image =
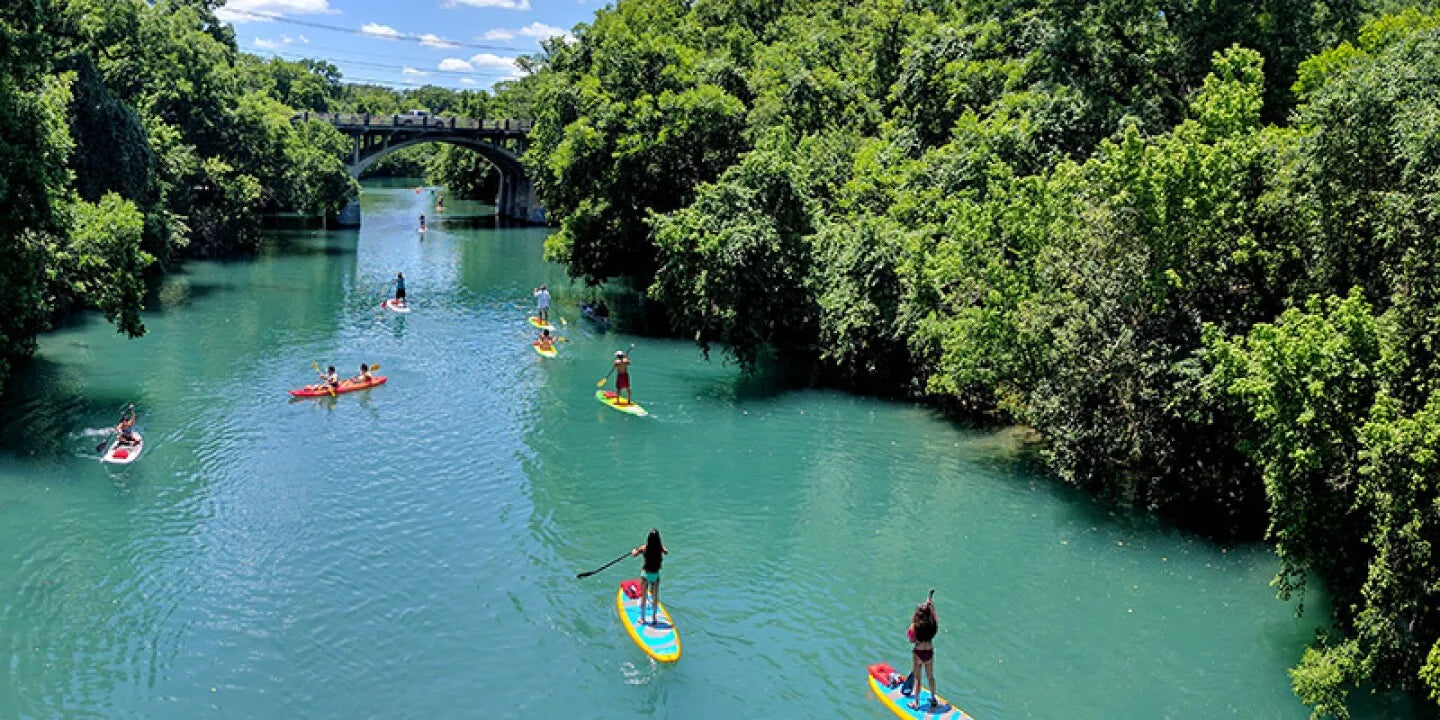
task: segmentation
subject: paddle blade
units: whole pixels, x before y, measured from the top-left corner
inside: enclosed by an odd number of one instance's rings
[[[608,380],[608,377],[603,378],[596,383],[596,388],[603,388],[606,384]]]

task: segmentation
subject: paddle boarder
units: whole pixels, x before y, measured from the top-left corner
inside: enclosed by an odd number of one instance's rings
[[[426,221],[425,217],[422,212],[419,217],[419,230],[422,232],[426,231]]]
[[[397,272],[396,278],[392,280],[392,284],[395,288],[394,304],[398,307],[406,307],[406,293],[405,280],[402,272]]]
[[[549,324],[548,315],[548,309],[550,305],[551,297],[546,285],[542,285],[538,288],[534,289],[532,293],[536,299],[537,305],[538,317],[543,324]]]
[[[620,393],[624,394],[624,403],[628,404],[633,402],[631,395],[630,377],[628,371],[630,364],[630,360],[624,351],[618,349],[615,354],[615,359],[612,366],[612,371],[616,373],[616,404],[620,404]]]
[[[130,403],[122,414],[122,417],[114,429],[118,435],[118,443],[122,446],[128,446],[140,443],[140,438],[134,431],[134,426],[138,418],[136,413],[134,404]]]
[[[648,533],[645,543],[631,550],[631,557],[643,554],[644,560],[642,565],[640,607],[640,622],[644,625],[644,619],[647,594],[652,600],[652,624],[658,624],[660,571],[663,561],[663,555],[668,554],[668,549],[663,545],[658,529],[652,528]]]
[[[909,705],[914,709],[920,709],[919,694],[913,689],[920,683],[922,670],[929,676],[930,707],[937,707],[936,688],[933,666],[933,640],[938,632],[938,617],[933,604],[933,589],[925,602],[918,605],[912,617],[912,622],[907,631],[907,637],[913,644],[911,678],[914,682],[904,694],[913,694],[915,701]]]

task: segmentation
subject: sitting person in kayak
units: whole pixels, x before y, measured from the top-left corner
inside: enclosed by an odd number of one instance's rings
[[[640,606],[641,625],[644,621],[647,595],[652,599],[652,624],[658,623],[660,571],[663,561],[663,555],[668,554],[668,550],[663,545],[658,529],[652,528],[649,532],[645,543],[631,550],[632,557],[644,554],[644,560],[642,566]]]
[[[914,645],[912,652],[913,665],[911,676],[916,684],[910,686],[912,690],[907,694],[913,693],[916,701],[909,706],[914,709],[920,709],[919,694],[913,690],[920,683],[922,669],[928,676],[931,695],[930,704],[932,708],[939,705],[935,698],[936,687],[933,666],[933,640],[938,632],[938,616],[934,609],[933,596],[917,606],[912,618],[912,622],[907,632],[907,636]]]
[[[306,386],[306,390],[312,390],[337,389],[341,386],[335,366],[328,366],[327,371],[320,376],[322,382]]]
[[[616,404],[632,404],[630,378],[628,372],[630,361],[625,352],[617,349],[612,369],[616,374]],[[621,392],[624,396],[622,402],[619,396]]]
[[[122,415],[122,417],[115,428],[119,445],[126,446],[138,444],[141,440],[140,436],[134,432],[134,426],[138,418],[134,408],[134,404],[130,403]]]
[[[367,363],[361,363],[360,368],[360,374],[345,381],[351,384],[359,384],[363,385],[371,383],[372,377],[370,368]]]
[[[554,349],[554,344],[555,338],[551,335],[549,330],[542,330],[540,335],[535,344],[540,350],[549,351]]]
[[[406,307],[406,295],[405,280],[402,272],[397,272],[397,276],[391,283],[395,288],[394,306],[402,307]]]

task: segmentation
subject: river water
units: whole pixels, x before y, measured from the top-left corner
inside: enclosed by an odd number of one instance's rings
[[[692,344],[606,332],[577,317],[582,289],[540,258],[545,229],[493,229],[471,217],[488,209],[454,200],[436,217],[427,193],[369,182],[360,231],[277,231],[259,259],[186,264],[151,297],[146,338],[126,341],[98,318],[82,318],[41,338],[39,353],[9,383],[0,453],[0,718],[599,718],[890,717],[867,690],[866,664],[908,662],[908,611],[934,586],[942,628],[935,658],[940,693],[978,718],[1305,718],[1286,677],[1321,615],[1300,618],[1266,586],[1277,561],[1265,547],[1222,547],[1056,486],[1026,463],[1017,434],[963,430],[921,407],[746,379],[718,359],[705,361]],[[640,543],[656,525],[669,548],[661,594],[681,633],[684,655],[674,666],[652,664],[626,636],[613,606],[616,582],[639,573],[634,559],[582,581],[575,577]],[[313,380],[312,361],[354,372],[360,362],[379,362],[388,385],[331,399],[291,401],[284,391]],[[94,434],[134,400],[148,445],[128,468],[97,463]],[[597,404],[593,392],[615,349],[633,344],[635,396],[653,415],[633,418]],[[530,350],[530,289],[550,283],[566,341],[551,361]],[[404,270],[414,312],[403,316],[378,309],[394,272]],[[1394,699],[1362,709],[1359,718],[1408,715]],[[414,230],[420,211],[433,222],[423,241]]]

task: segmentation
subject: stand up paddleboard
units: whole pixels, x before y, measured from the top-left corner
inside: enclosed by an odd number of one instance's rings
[[[637,416],[645,417],[649,413],[641,406],[635,403],[626,401],[615,393],[602,390],[596,390],[596,399],[600,402],[618,411]]]
[[[554,331],[556,329],[554,325],[548,323],[541,320],[537,317],[532,317],[527,318],[530,324],[538,329]]]
[[[382,307],[398,313],[408,313],[412,311],[408,305],[398,305],[394,299],[390,299],[382,302]]]
[[[909,707],[917,698],[903,694],[902,687],[905,676],[897,672],[887,663],[877,663],[868,667],[870,687],[883,704],[897,716],[909,720],[975,720],[972,716],[946,702],[943,698],[934,695],[922,686],[918,689],[920,709]],[[932,696],[936,703],[933,707],[930,703]],[[919,678],[915,678],[915,685],[919,687]]]
[[[118,436],[109,446],[104,454],[100,457],[101,462],[113,464],[130,464],[139,458],[144,446],[143,437],[136,431],[135,435],[140,438],[138,443],[126,445],[121,445]]]
[[[647,620],[655,611],[653,606],[647,601],[645,622],[641,623],[640,608],[641,582],[638,578],[621,581],[616,598],[618,612],[632,640],[651,658],[660,662],[674,662],[680,658],[681,648],[677,630],[663,604],[659,604],[659,623],[651,623]]]

